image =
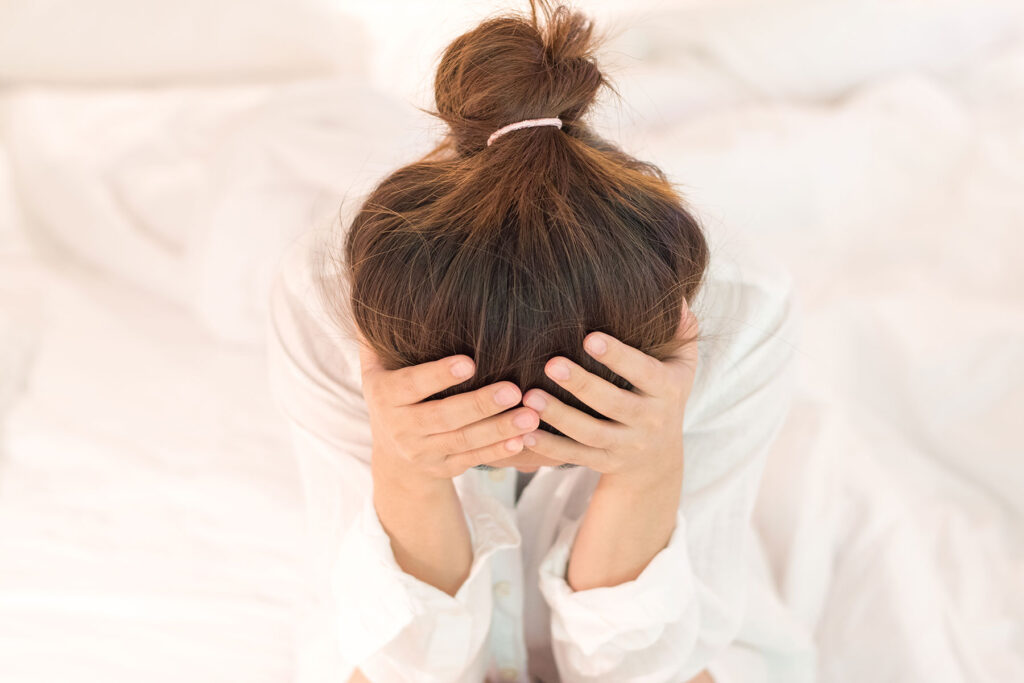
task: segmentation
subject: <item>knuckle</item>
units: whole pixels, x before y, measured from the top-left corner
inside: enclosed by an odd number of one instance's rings
[[[495,425],[497,436],[501,438],[508,438],[519,434],[521,428],[516,425],[515,421],[521,414],[525,414],[525,411],[510,411],[503,419],[498,421]]]
[[[460,429],[451,433],[447,441],[449,448],[449,452],[454,453],[461,453],[470,449],[469,439],[466,430]]]
[[[441,401],[428,402],[428,405],[432,405],[431,412],[427,419],[430,427],[430,432],[446,432],[455,429],[460,426],[457,412]]]
[[[638,416],[637,423],[644,431],[648,431],[657,427],[661,418],[657,410],[645,410]]]
[[[663,373],[662,363],[653,357],[648,356],[645,360],[643,372],[646,379],[651,383]]]
[[[618,408],[620,412],[632,421],[638,421],[643,419],[645,412],[641,399],[633,393],[623,392]]]
[[[419,405],[423,409],[420,414],[420,426],[423,432],[427,433],[446,430],[446,418],[447,412],[442,405],[440,401],[429,401]]]
[[[406,427],[404,423],[399,423],[390,430],[391,439],[397,444],[402,452],[405,452],[409,443],[413,441],[413,434],[411,430]]]
[[[400,445],[399,450],[400,456],[407,461],[414,464],[419,463],[424,457],[425,450],[419,441],[413,438],[408,438]]]
[[[603,449],[610,449],[613,445],[614,437],[608,429],[604,428],[598,428],[592,436],[592,446]]]
[[[514,456],[523,450],[523,443],[521,439],[516,440],[515,448],[513,450],[509,450],[506,446],[507,439],[491,445],[490,449],[490,456],[489,460],[498,460],[504,457]]]
[[[402,384],[407,393],[417,396],[422,396],[434,392],[428,392],[425,390],[428,383],[420,373],[412,372],[402,375]]]
[[[408,433],[421,435],[426,433],[426,426],[429,424],[428,415],[430,408],[427,404],[415,406],[410,412],[409,419],[409,424],[407,428]]]
[[[496,405],[493,400],[491,392],[482,389],[473,393],[473,398],[474,410],[478,416],[485,416],[491,414],[492,408]]]

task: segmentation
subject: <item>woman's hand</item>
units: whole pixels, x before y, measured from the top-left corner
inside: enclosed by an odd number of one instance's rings
[[[610,419],[602,421],[566,404],[541,389],[531,388],[524,396],[524,405],[535,408],[542,419],[567,436],[561,436],[538,430],[525,436],[526,447],[547,458],[585,466],[602,473],[602,480],[611,479],[634,482],[654,482],[665,476],[680,473],[683,466],[682,425],[685,405],[690,395],[698,361],[696,340],[686,344],[670,359],[660,361],[606,334],[594,332],[585,338],[584,347],[588,353],[634,385],[634,391],[622,389],[563,357],[553,357],[544,368],[547,375],[586,404]],[[685,304],[677,338],[682,339],[697,335],[697,319]],[[557,373],[561,366],[567,369],[567,375]]]
[[[373,444],[373,463],[375,470],[407,479],[422,476],[431,479],[451,479],[473,466],[507,458],[521,451],[523,446],[521,435],[539,426],[539,416],[533,409],[525,407],[502,413],[521,401],[521,391],[513,382],[502,381],[471,391],[435,400],[424,400],[429,396],[469,379],[475,370],[475,363],[463,354],[391,371],[385,370],[374,352],[360,338],[360,356],[363,390],[369,411]],[[464,373],[457,373],[461,364]]]

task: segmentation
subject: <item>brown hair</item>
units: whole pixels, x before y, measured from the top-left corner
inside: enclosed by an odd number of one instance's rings
[[[430,397],[440,398],[506,379],[525,391],[536,386],[595,417],[603,417],[545,376],[543,366],[553,355],[562,355],[624,389],[633,385],[593,359],[581,347],[585,335],[600,330],[660,360],[677,351],[683,299],[692,302],[701,285],[709,259],[708,246],[698,220],[685,209],[680,195],[656,166],[637,160],[595,134],[583,118],[603,87],[616,92],[594,60],[597,39],[589,18],[564,6],[553,7],[545,0],[530,0],[530,15],[511,13],[489,19],[452,41],[441,56],[434,87],[436,115],[447,124],[447,134],[429,154],[385,177],[365,200],[344,236],[341,272],[348,282],[325,281],[332,318],[352,317],[363,339],[390,370],[462,353],[474,358],[478,370],[469,380]],[[561,117],[563,127],[533,127],[506,133],[487,147],[486,140],[498,128],[523,119]],[[540,428],[559,433],[544,422]]]

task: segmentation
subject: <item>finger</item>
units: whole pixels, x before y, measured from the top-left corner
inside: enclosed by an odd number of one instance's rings
[[[513,382],[502,381],[471,391],[464,392],[443,398],[414,404],[406,407],[421,433],[429,435],[447,432],[461,428],[506,410],[518,404],[521,399],[521,392]]]
[[[359,355],[361,368],[364,375],[374,371],[383,370],[379,358],[373,349],[367,344],[361,334],[357,336],[358,341]]]
[[[384,372],[378,380],[381,384],[390,404],[394,406],[406,406],[420,402],[437,393],[467,380],[475,370],[475,365],[470,357],[460,354],[428,362]],[[455,374],[461,369],[467,369],[468,364],[468,374]]]
[[[539,418],[536,412],[529,408],[524,407],[479,421],[456,430],[428,436],[424,447],[430,452],[448,454],[460,453],[484,447],[498,442],[507,440],[532,430],[539,426]]]
[[[698,350],[699,322],[696,316],[684,302],[680,324],[677,330],[676,339],[682,343],[681,347],[669,358],[663,364],[671,369],[682,369],[693,373],[698,361],[699,354]]]
[[[661,361],[605,333],[595,332],[588,335],[584,340],[584,348],[591,356],[628,381],[643,395],[658,396],[663,395],[666,382],[666,376]],[[598,353],[602,341],[605,349],[603,353]]]
[[[523,447],[523,441],[521,435],[511,439],[490,444],[483,447],[447,456],[444,462],[444,467],[452,472],[453,477],[476,465],[496,463],[520,452]]]
[[[622,438],[620,430],[626,430],[630,428],[618,423],[593,417],[574,407],[568,405],[543,390],[532,388],[524,396],[524,405],[536,410],[541,419],[567,436],[585,445],[597,448],[614,449]]]
[[[532,450],[527,442],[529,436],[525,434],[521,436],[524,444],[522,451],[518,453],[501,460],[489,462],[492,467],[514,467],[518,468],[523,467],[529,468],[534,467],[556,467],[564,463],[563,461],[552,459],[544,456]],[[531,432],[527,434],[533,434],[537,432]]]
[[[625,424],[632,424],[637,416],[643,408],[644,398],[636,393],[616,386],[610,382],[588,371],[581,366],[563,357],[554,357],[545,367],[546,374],[554,381],[578,398],[585,404],[610,419]],[[561,364],[568,369],[568,378],[561,379],[555,375],[554,368]]]
[[[607,470],[610,464],[610,454],[606,450],[585,445],[578,442],[571,438],[554,434],[540,429],[530,433],[535,442],[529,446],[529,450],[551,460],[588,467],[602,473]]]

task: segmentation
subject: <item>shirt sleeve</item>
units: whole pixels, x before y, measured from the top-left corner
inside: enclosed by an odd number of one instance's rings
[[[700,363],[684,419],[684,481],[675,527],[668,544],[653,557],[636,579],[614,586],[573,591],[564,579],[572,546],[583,518],[562,518],[556,539],[539,568],[540,589],[550,607],[553,651],[563,683],[635,680],[682,682],[713,666],[737,635],[744,616],[748,554],[754,550],[751,517],[765,459],[788,411],[795,377],[794,358],[798,323],[790,294],[790,279],[784,275],[775,279],[742,281],[739,277],[716,282],[701,316]]]
[[[287,421],[305,490],[314,591],[330,616],[340,670],[329,672],[329,678],[343,683],[357,666],[371,680],[445,681],[482,681],[487,661],[485,642],[491,618],[492,603],[490,559],[498,548],[517,546],[521,540],[515,522],[498,502],[475,490],[470,478],[457,487],[472,540],[473,556],[470,574],[453,597],[403,571],[396,561],[388,535],[381,524],[372,501],[371,440],[368,415],[361,391],[361,377],[356,339],[329,318],[314,281],[318,274],[313,257],[320,243],[309,234],[291,246],[284,256],[270,294],[270,315],[268,323],[268,373],[275,402]]]

